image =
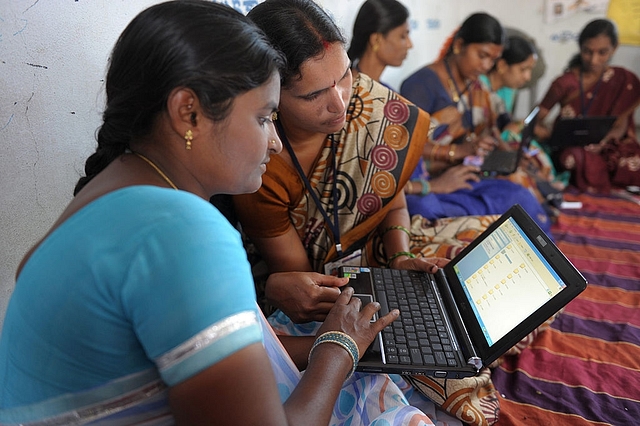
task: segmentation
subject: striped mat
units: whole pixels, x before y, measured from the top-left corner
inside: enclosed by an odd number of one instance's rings
[[[640,425],[640,201],[635,202],[616,196],[607,197],[582,194],[566,194],[567,201],[581,201],[584,208],[577,210],[564,210],[552,230],[558,246],[582,273],[589,283],[587,289],[568,305],[552,324],[551,328],[541,333],[535,341],[517,357],[507,358],[503,364],[494,370],[492,378],[501,396],[501,413],[497,425]]]

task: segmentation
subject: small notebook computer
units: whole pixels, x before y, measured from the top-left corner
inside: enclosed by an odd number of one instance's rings
[[[502,150],[496,149],[489,153],[485,158],[481,166],[481,176],[486,177],[493,177],[501,175],[508,175],[516,171],[521,157],[525,151],[529,148],[530,144],[534,137],[534,129],[536,124],[539,107],[536,106],[528,115],[524,121],[524,125],[521,134],[521,139],[517,149],[512,151]]]
[[[443,378],[461,378],[475,375],[553,315],[586,288],[586,280],[520,205],[514,205],[457,256],[435,274],[416,271],[344,266],[338,273],[351,279],[349,283],[364,302],[377,301],[381,304],[380,316],[395,308],[400,309],[400,317],[380,333],[364,354],[357,367],[358,371],[405,374],[420,374]]]
[[[611,128],[617,117],[609,116],[586,116],[588,117],[564,118],[558,119],[555,124],[551,135],[545,143],[553,150],[559,150],[566,147],[573,146],[585,146],[598,143],[604,138]]]

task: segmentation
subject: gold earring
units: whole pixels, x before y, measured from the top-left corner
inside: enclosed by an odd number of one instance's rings
[[[461,53],[460,52],[458,48],[454,48],[453,53],[457,55],[457,54]]]
[[[373,47],[373,51],[376,52],[378,51],[379,47],[379,45],[378,44],[374,44]]]
[[[184,138],[186,141],[186,149],[188,150],[192,149],[191,148],[193,137],[192,130],[190,129],[186,131]]]

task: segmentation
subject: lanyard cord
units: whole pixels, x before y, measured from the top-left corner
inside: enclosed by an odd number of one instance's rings
[[[342,247],[340,241],[340,235],[338,210],[334,204],[333,213],[334,218],[333,223],[322,205],[318,196],[312,187],[310,182],[300,164],[279,120],[276,120],[276,124],[280,138],[288,152],[298,172],[304,183],[307,190],[313,199],[316,206],[322,215],[329,227],[334,237],[334,242],[338,256],[342,256]],[[336,145],[333,134],[330,133],[333,169],[333,179],[332,194],[334,203],[337,201],[337,188]]]
[[[468,112],[469,117],[470,121],[470,131],[473,132],[474,130],[473,111],[472,107],[473,103],[471,90],[468,90],[471,83],[466,86],[464,91],[460,91],[456,82],[454,78],[448,62],[446,58],[443,60],[448,75],[450,84],[455,91],[458,99],[452,99],[456,102],[461,101],[463,105],[465,112]],[[469,104],[468,108],[462,96],[465,92],[469,92],[467,93]]]
[[[599,78],[592,92],[592,96],[587,105],[585,107],[585,95],[583,87],[583,73],[580,69],[580,77],[579,81],[581,106],[581,112],[583,117],[587,117],[587,113],[591,106],[596,96],[601,84],[602,80],[602,74]]]

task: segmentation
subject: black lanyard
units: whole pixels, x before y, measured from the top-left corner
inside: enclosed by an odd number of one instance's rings
[[[469,90],[470,83],[466,86],[464,91],[460,91],[454,78],[451,70],[447,60],[445,58],[443,61],[450,81],[460,101],[462,102],[466,114],[468,112],[470,123],[470,131],[473,132],[474,131],[473,110],[473,106],[472,95],[471,90]],[[468,107],[463,98],[463,94],[467,91],[468,101]],[[458,103],[453,99],[456,104]]]
[[[281,140],[288,152],[294,165],[303,181],[307,190],[313,199],[318,209],[332,232],[336,249],[338,256],[342,256],[342,247],[340,241],[340,234],[338,214],[338,210],[334,203],[338,200],[337,192],[337,178],[336,155],[336,146],[333,134],[330,133],[333,170],[333,178],[332,193],[334,204],[333,213],[334,219],[332,223],[327,213],[323,207],[318,197],[300,164],[286,135],[281,123],[278,119],[275,123]]]
[[[593,91],[592,92],[592,96],[587,105],[585,107],[585,95],[583,87],[583,73],[584,72],[580,71],[580,75],[579,84],[580,88],[581,112],[583,117],[587,117],[587,113],[591,106],[596,96],[602,81],[602,74],[599,78]]]

